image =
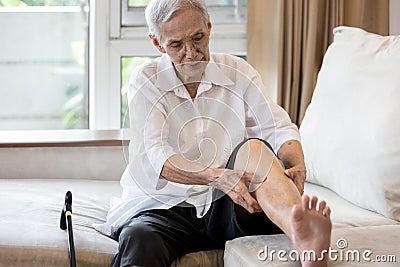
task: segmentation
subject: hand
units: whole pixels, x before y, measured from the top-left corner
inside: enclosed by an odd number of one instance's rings
[[[235,203],[241,206],[251,213],[262,211],[262,210],[257,201],[250,193],[246,185],[248,183],[253,179],[253,174],[242,171],[223,169],[215,169],[216,179],[209,185],[211,185],[227,194],[233,201]]]
[[[306,169],[304,165],[298,165],[291,168],[285,170],[284,172],[288,177],[292,179],[300,194],[301,195],[303,195],[304,191],[304,185],[306,178]]]

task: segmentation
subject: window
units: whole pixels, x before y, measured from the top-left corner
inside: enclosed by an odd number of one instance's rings
[[[88,128],[88,67],[87,63],[88,33],[88,1],[52,0],[30,0],[12,1],[0,0],[0,23],[1,27],[0,58],[0,96],[0,130],[37,129],[67,129]]]
[[[144,9],[150,0],[0,0],[0,11],[1,39],[6,41],[0,42],[0,93],[0,130],[37,129],[117,129],[128,126],[124,123],[127,109],[126,96],[126,86],[131,69],[148,59],[161,55],[159,51],[154,48],[147,36],[148,32],[144,18]],[[223,52],[242,56],[246,56],[246,34],[245,30],[246,16],[246,0],[207,0],[213,24],[210,46],[211,52]]]
[[[245,23],[246,13],[246,0],[206,0],[207,5],[210,13],[212,17],[212,22],[215,24],[241,24]],[[146,6],[151,0],[122,0],[122,26],[145,26],[146,24],[144,16],[144,10]]]

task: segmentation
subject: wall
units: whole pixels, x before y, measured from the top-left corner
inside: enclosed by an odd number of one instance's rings
[[[390,0],[390,31],[389,29],[390,35],[400,35],[400,0]]]

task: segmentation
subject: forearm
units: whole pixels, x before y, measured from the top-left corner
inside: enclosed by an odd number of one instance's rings
[[[289,140],[284,143],[281,147],[278,152],[278,156],[279,158],[283,163],[286,169],[292,168],[292,167],[296,166],[300,167],[304,167],[304,172],[305,170],[304,156],[303,152],[302,147],[300,142],[296,140]]]
[[[242,171],[217,168],[209,168],[201,164],[188,160],[181,156],[175,154],[166,161],[161,172],[162,176],[169,181],[183,184],[196,185],[209,185],[225,193],[237,204],[242,206],[250,212],[260,211],[261,209],[257,201],[251,196],[245,183],[251,181],[253,177],[253,174]]]
[[[184,184],[197,185],[207,185],[215,180],[214,169],[205,166],[201,164],[187,159],[181,156],[176,154],[167,159],[160,174],[168,181]]]

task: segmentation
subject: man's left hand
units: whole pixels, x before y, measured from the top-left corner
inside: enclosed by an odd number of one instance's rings
[[[306,170],[304,166],[295,166],[291,168],[285,170],[285,174],[290,178],[292,179],[300,194],[301,195],[303,195],[304,191],[304,185],[306,178]]]

